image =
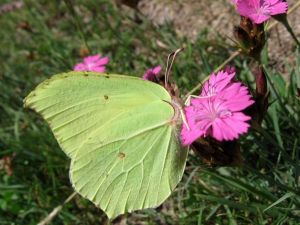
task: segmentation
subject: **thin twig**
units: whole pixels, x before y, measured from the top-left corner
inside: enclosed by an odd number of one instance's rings
[[[219,66],[213,71],[216,72],[223,68],[225,66],[235,58],[239,55],[240,55],[241,51],[242,50],[238,50],[234,52],[233,53],[229,58],[228,58]],[[186,98],[196,91],[200,88],[201,88],[201,87],[203,83],[201,82],[199,83],[190,91],[185,95],[185,99]]]
[[[47,214],[49,215],[37,224],[38,225],[45,225],[49,224],[58,213],[62,210],[63,206],[71,201],[77,194],[78,193],[74,192],[63,202],[64,203],[54,208],[51,212],[51,213]]]
[[[223,63],[214,70],[214,72],[216,72],[223,68],[223,67],[234,59],[241,54],[242,51],[240,50],[238,50],[234,52],[230,55],[230,57],[226,59]],[[190,91],[185,95],[185,98],[192,94],[199,89],[202,85],[202,83],[200,82]],[[298,2],[291,7],[287,13],[287,15],[288,15],[292,13],[299,7],[300,7],[300,0]],[[278,21],[274,21],[271,25],[267,27],[266,31],[268,31],[278,25],[279,23]]]

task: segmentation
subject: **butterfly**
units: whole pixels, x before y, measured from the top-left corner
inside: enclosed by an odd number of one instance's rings
[[[163,203],[170,195],[181,179],[184,171],[188,150],[182,147],[179,138],[179,131],[182,121],[177,104],[173,104],[172,95],[162,86],[152,82],[130,76],[111,74],[103,74],[92,72],[70,72],[56,75],[38,85],[24,100],[25,106],[34,110],[42,116],[48,123],[62,150],[71,158],[70,173],[70,179],[75,191],[101,208],[109,218],[114,218],[123,213],[141,209],[156,207]]]

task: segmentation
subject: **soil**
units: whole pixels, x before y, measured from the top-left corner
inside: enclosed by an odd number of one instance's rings
[[[210,38],[214,39],[218,35],[225,37],[227,37],[229,43],[230,42],[229,38],[233,38],[233,26],[239,24],[239,16],[236,12],[231,0],[214,0],[212,1],[202,0],[140,0],[137,6],[140,11],[152,21],[155,25],[161,25],[167,22],[172,23],[176,31],[179,36],[186,36],[192,40],[196,39],[199,32],[205,28],[209,28]],[[295,59],[295,51],[296,45],[292,38],[283,25],[279,24],[269,33],[270,39],[268,43],[270,63],[274,65],[283,72],[285,72],[284,65],[286,62],[290,63],[294,63]],[[287,17],[297,37],[300,38],[300,8],[299,8]],[[298,0],[288,0],[290,9]]]

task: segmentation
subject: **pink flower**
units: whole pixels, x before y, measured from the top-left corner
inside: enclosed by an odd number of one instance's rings
[[[74,71],[87,71],[100,72],[105,72],[106,69],[105,66],[109,62],[109,58],[107,57],[101,57],[101,55],[97,54],[96,55],[88,56],[84,58],[82,63],[75,64]]]
[[[283,14],[287,12],[288,8],[288,3],[282,0],[238,0],[236,1],[237,9],[238,11],[241,16],[244,16],[250,18],[254,23],[259,24],[260,24],[267,20],[272,16],[279,14]]]
[[[216,74],[212,74],[209,80],[204,85],[200,96],[191,100],[191,105],[184,108],[188,127],[184,123],[181,133],[181,139],[184,146],[189,145],[197,139],[201,137],[211,136],[220,141],[226,141],[236,139],[242,134],[247,132],[250,125],[246,121],[252,119],[241,111],[254,103],[247,88],[239,82],[233,82],[232,80],[235,75],[235,72],[231,73],[225,71],[221,71]]]
[[[224,71],[220,71],[216,74],[212,73],[208,81],[204,83],[200,96],[214,96],[216,95],[227,87],[227,86],[231,81],[235,75],[235,68],[233,67],[226,67]]]
[[[156,81],[157,77],[157,74],[158,76],[162,68],[161,66],[156,66],[156,67],[148,69],[144,74],[143,77],[144,80],[154,81],[152,82]]]

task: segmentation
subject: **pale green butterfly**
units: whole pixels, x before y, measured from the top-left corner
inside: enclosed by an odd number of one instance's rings
[[[71,158],[70,177],[73,187],[79,194],[88,199],[105,211],[109,218],[114,218],[123,213],[141,209],[156,207],[163,203],[181,180],[183,173],[187,156],[187,149],[181,147],[179,136],[179,131],[182,119],[180,115],[180,107],[174,101],[166,89],[158,84],[129,76],[100,74],[91,72],[70,72],[56,75],[40,84],[36,89],[29,94],[25,100],[25,106],[29,107],[40,113],[50,126],[63,151]]]

